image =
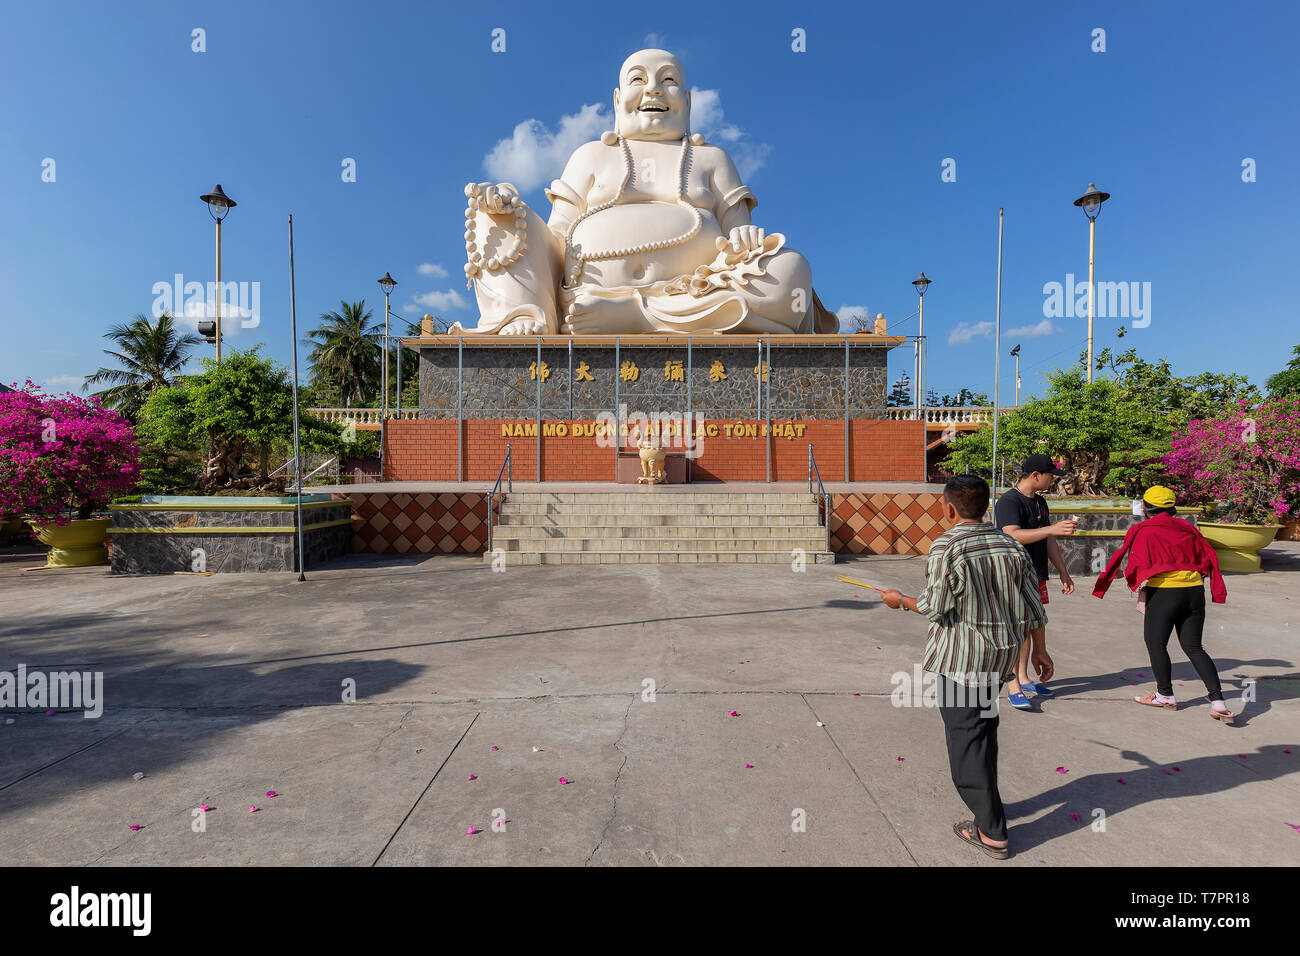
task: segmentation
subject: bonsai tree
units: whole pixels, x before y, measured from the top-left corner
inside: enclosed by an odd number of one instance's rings
[[[1243,401],[1210,418],[1193,420],[1172,438],[1170,452],[1163,460],[1181,487],[1183,497],[1190,503],[1214,507],[1216,519],[1227,523],[1261,525],[1274,524],[1289,517],[1300,516],[1300,397],[1292,396],[1273,399],[1253,408]]]
[[[139,476],[138,451],[134,430],[122,415],[102,407],[98,402],[69,394],[60,397],[48,396],[29,380],[23,388],[0,395],[0,515],[28,515],[60,526],[73,518],[89,519],[96,508],[133,489]]]
[[[291,382],[286,368],[259,354],[260,346],[245,352],[233,351],[219,364],[206,359],[203,374],[184,379],[177,387],[157,391],[147,400],[141,415],[141,432],[151,445],[150,451],[176,456],[185,451],[202,452],[207,462],[198,478],[198,488],[206,490],[268,484],[272,451],[291,441],[293,403]],[[327,424],[300,412],[301,443],[304,451],[335,450],[341,445],[341,426]]]

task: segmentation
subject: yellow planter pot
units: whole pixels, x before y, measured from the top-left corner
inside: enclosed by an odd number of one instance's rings
[[[46,567],[77,567],[98,565],[108,563],[108,555],[104,542],[111,525],[111,518],[97,518],[82,520],[73,520],[64,525],[33,526],[38,540],[50,547]]]
[[[1202,522],[1198,522],[1197,527],[1217,553],[1221,570],[1227,572],[1256,572],[1261,571],[1259,551],[1273,540],[1280,525],[1250,525]]]

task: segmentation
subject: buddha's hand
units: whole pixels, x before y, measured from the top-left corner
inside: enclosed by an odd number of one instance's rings
[[[751,225],[743,225],[732,228],[726,238],[719,237],[715,242],[718,251],[726,251],[732,254],[740,254],[763,248],[766,234],[764,229]]]
[[[517,205],[523,205],[522,200],[513,185],[508,183],[495,184],[486,182],[477,184],[480,194],[480,203],[487,213],[498,215],[509,212]]]

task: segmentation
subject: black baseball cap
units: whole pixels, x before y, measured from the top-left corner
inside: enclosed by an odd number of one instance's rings
[[[1022,473],[1026,475],[1035,472],[1060,476],[1065,475],[1066,472],[1057,467],[1055,463],[1047,454],[1034,454],[1027,457],[1022,463]]]

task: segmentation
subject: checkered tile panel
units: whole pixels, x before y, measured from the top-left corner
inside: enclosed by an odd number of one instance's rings
[[[932,542],[944,529],[942,525],[942,495],[933,493],[832,494],[831,549],[837,553],[862,554],[927,554]]]
[[[352,551],[371,553],[481,553],[486,549],[487,527],[487,494],[479,492],[436,493],[360,493],[347,495],[352,501]]]

